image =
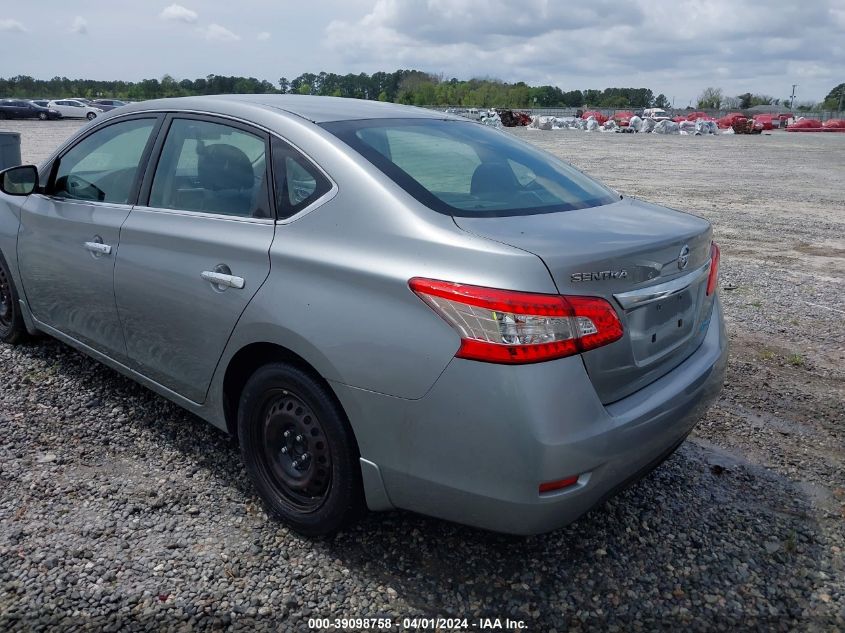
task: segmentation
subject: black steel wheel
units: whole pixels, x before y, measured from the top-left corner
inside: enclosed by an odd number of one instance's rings
[[[269,394],[264,416],[265,459],[270,475],[291,506],[300,511],[314,511],[325,501],[331,486],[331,472],[332,462],[327,440],[320,420],[300,397],[286,390],[279,389]]]
[[[18,296],[12,278],[5,260],[0,253],[0,341],[11,344],[17,344],[26,338],[27,334],[18,302]]]
[[[309,536],[325,535],[336,531],[356,518],[363,506],[363,497],[357,444],[344,414],[334,396],[323,383],[310,374],[294,366],[282,363],[274,363],[261,368],[248,380],[241,397],[238,429],[242,455],[248,474],[271,515],[285,521],[298,531]]]

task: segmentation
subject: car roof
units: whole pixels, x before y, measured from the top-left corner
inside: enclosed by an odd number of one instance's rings
[[[450,119],[464,120],[442,112],[415,107],[383,102],[348,98],[285,94],[252,94],[246,95],[228,94],[164,99],[148,101],[128,105],[121,109],[123,113],[153,110],[196,110],[222,114],[237,115],[245,106],[257,107],[268,110],[280,110],[317,123],[334,121],[391,118]]]

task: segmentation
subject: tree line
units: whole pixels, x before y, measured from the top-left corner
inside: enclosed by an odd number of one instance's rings
[[[565,90],[553,85],[531,86],[524,82],[510,83],[490,78],[462,80],[440,76],[416,70],[398,70],[394,72],[379,72],[368,74],[304,73],[293,79],[282,77],[275,83],[251,77],[212,75],[203,78],[178,80],[170,75],[136,82],[124,81],[109,81],[60,77],[44,80],[24,75],[0,79],[0,97],[29,98],[53,98],[74,97],[143,100],[167,97],[238,93],[290,93],[345,97],[385,101],[416,105],[442,105],[488,107],[629,107],[670,106],[664,95],[655,96],[648,88],[608,88],[604,90]]]
[[[763,94],[753,94],[749,92],[734,96],[725,95],[721,88],[711,87],[705,88],[699,96],[697,102],[697,108],[702,109],[727,110],[743,110],[760,105],[782,105],[788,109],[800,111],[827,110],[842,110],[845,93],[845,82],[833,88],[822,103],[809,102],[793,103],[791,97],[781,99]]]
[[[281,77],[276,83],[252,77],[209,75],[203,78],[178,80],[170,75],[136,82],[58,78],[43,80],[24,75],[0,79],[0,97],[33,98],[61,98],[66,97],[113,98],[137,101],[166,97],[240,93],[290,93],[345,97],[385,101],[424,106],[506,107],[513,108],[548,107],[639,109],[649,107],[668,108],[672,105],[664,94],[655,95],[647,88],[574,89],[565,91],[559,87],[550,85],[531,86],[524,82],[511,83],[489,78],[461,80],[416,70],[398,70],[368,74],[304,73],[292,79]],[[720,88],[704,89],[696,104],[702,109],[744,109],[761,104],[777,104],[781,101],[770,96],[747,93],[734,97],[726,96]],[[845,83],[831,90],[823,105],[825,109],[837,109]],[[817,104],[800,104],[809,109]]]

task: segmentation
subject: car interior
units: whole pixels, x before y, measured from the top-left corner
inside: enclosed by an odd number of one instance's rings
[[[215,124],[201,123],[188,125],[178,120],[172,125],[157,167],[149,203],[151,207],[185,210],[245,217],[271,218],[267,202],[266,159],[263,140],[243,132]],[[252,160],[246,151],[253,153]]]

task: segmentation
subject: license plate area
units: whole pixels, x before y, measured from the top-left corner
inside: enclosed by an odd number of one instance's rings
[[[695,330],[697,315],[696,301],[692,289],[688,288],[669,297],[643,305],[628,312],[627,316],[628,328],[634,359],[638,366],[648,365],[675,351],[689,340]]]

